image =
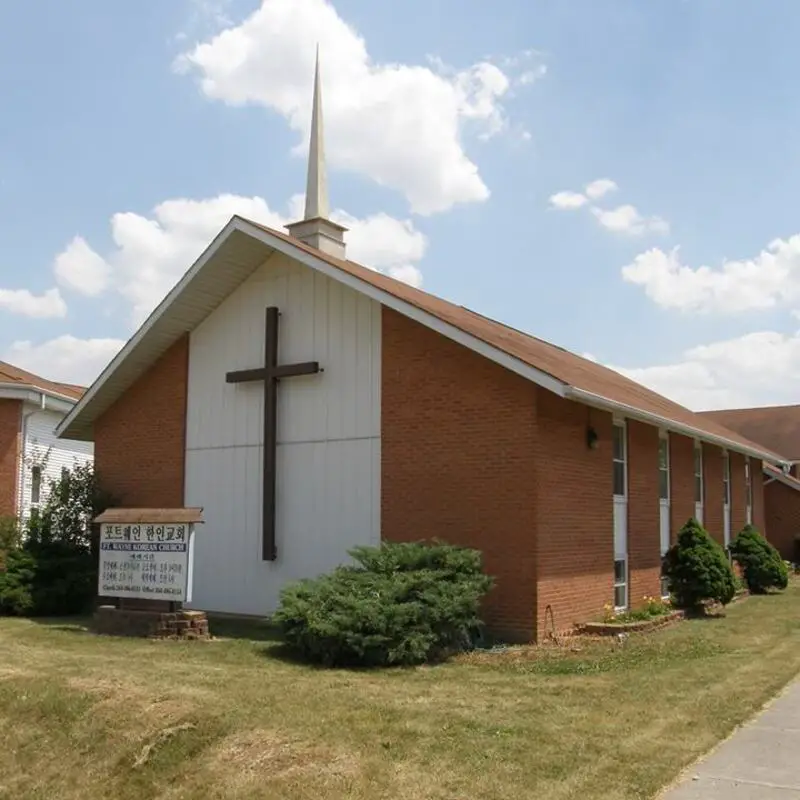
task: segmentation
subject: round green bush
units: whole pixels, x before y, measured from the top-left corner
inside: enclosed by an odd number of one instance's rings
[[[338,567],[330,574],[288,585],[282,592],[279,608],[274,616],[288,646],[305,659],[329,666],[379,666],[416,664],[438,659],[469,647],[480,627],[479,608],[481,599],[492,585],[492,579],[483,573],[480,552],[438,543],[384,544],[379,547],[359,547],[349,552],[357,564]]]
[[[700,609],[707,601],[729,604],[735,595],[736,589],[735,576],[724,550],[695,519],[689,519],[679,533],[677,542],[665,553],[663,568],[675,606],[687,609]]]
[[[746,525],[729,546],[732,557],[742,569],[743,577],[749,591],[755,594],[762,594],[773,588],[784,589],[788,586],[788,570],[778,551],[766,540],[754,526]]]

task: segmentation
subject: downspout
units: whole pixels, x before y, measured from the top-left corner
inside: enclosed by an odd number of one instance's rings
[[[23,506],[24,492],[25,470],[26,466],[25,461],[27,453],[27,430],[29,417],[36,413],[38,409],[34,409],[22,414],[21,425],[21,436],[22,440],[21,445],[19,474],[18,475],[18,493],[17,516],[22,522],[24,509]],[[42,392],[40,395],[40,408],[45,409],[45,396]]]

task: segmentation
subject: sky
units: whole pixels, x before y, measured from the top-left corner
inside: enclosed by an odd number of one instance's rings
[[[694,409],[800,403],[800,105],[797,100],[799,2],[790,0],[557,0],[406,0],[402,4],[357,0],[92,0],[4,0],[0,51],[0,358],[55,380],[90,383],[234,213],[278,228],[301,217],[316,44],[320,46],[329,190],[334,218],[347,225],[348,257],[607,365]]]

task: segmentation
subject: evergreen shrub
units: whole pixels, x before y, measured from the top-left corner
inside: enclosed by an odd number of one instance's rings
[[[674,603],[677,607],[687,609],[700,609],[706,602],[716,602],[726,605],[732,600],[736,592],[735,576],[724,550],[708,533],[697,520],[691,518],[683,527],[679,533],[677,541],[665,554],[663,568]]]
[[[479,608],[481,599],[492,585],[493,579],[483,573],[481,553],[474,550],[436,542],[427,543],[384,543],[379,547],[358,547],[349,552],[356,564],[340,566],[327,575],[294,583],[282,590],[280,606],[274,617],[288,646],[305,659],[328,666],[380,666],[416,664],[441,659],[454,652],[469,648],[480,630]]]
[[[754,594],[764,594],[770,589],[785,589],[788,584],[788,570],[778,551],[766,540],[754,526],[747,524],[729,545],[730,553],[742,570],[744,580],[749,591]]]

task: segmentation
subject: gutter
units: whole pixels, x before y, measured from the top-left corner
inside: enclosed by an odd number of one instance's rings
[[[746,454],[760,460],[769,462],[783,468],[788,463],[778,455],[752,446],[748,446],[701,430],[692,426],[676,422],[660,415],[642,411],[634,407],[573,386],[567,386],[566,397],[590,405],[609,411],[623,413],[626,417],[644,422],[691,438],[700,439],[727,449]]]

